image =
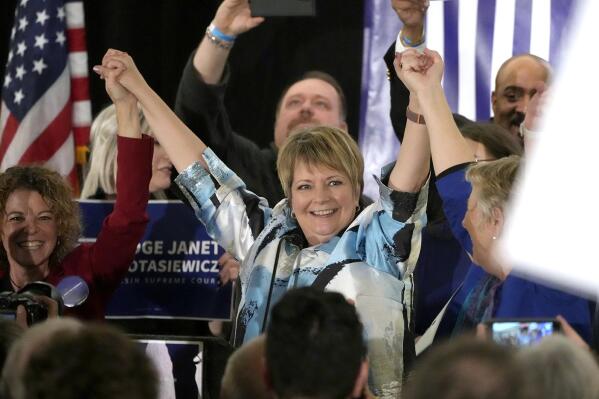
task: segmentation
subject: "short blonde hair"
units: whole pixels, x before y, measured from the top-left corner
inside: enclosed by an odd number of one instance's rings
[[[471,165],[466,172],[466,180],[470,182],[473,188],[477,190],[479,195],[477,200],[483,216],[487,217],[491,217],[493,208],[498,208],[502,209],[507,202],[518,172],[521,158],[520,156],[513,155],[498,160],[478,163]]]
[[[278,175],[286,197],[291,198],[291,187],[293,182],[295,166],[298,161],[304,162],[308,165],[321,165],[344,173],[349,179],[352,187],[358,196],[362,193],[364,164],[362,156],[356,143],[348,133],[338,128],[327,126],[314,126],[299,131],[289,137],[278,153],[277,166]]]
[[[93,197],[99,189],[106,195],[112,195],[116,194],[116,169],[117,137],[118,127],[116,115],[116,109],[114,105],[110,105],[100,112],[94,120],[91,126],[91,142],[90,149],[91,153],[89,165],[89,169],[85,178],[81,193],[82,199]],[[149,126],[140,109],[139,113],[140,119],[140,127],[142,132],[149,133]]]

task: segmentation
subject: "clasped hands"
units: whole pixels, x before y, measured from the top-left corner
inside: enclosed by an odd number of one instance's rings
[[[113,49],[108,49],[102,60],[102,64],[93,67],[93,71],[106,81],[106,90],[114,103],[125,101],[135,100],[132,94],[135,87],[145,81],[139,72],[132,58],[125,52]]]
[[[439,86],[443,75],[443,62],[440,56],[437,52],[427,49],[422,52],[415,49],[408,49],[400,53],[396,53],[394,64],[395,70],[398,77],[406,86],[412,94],[418,94],[425,90]]]

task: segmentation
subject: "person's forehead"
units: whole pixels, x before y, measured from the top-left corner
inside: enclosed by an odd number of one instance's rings
[[[18,188],[11,192],[7,198],[5,206],[7,211],[18,208],[30,206],[32,205],[37,208],[50,208],[46,200],[38,191],[22,188]]]
[[[300,159],[295,162],[294,167],[294,178],[298,178],[298,176],[312,176],[316,174],[319,174],[327,176],[341,176],[345,177],[345,173],[339,170],[330,167],[322,163],[318,163],[312,162],[309,163]]]
[[[498,89],[504,89],[508,87],[513,87],[527,89],[531,88],[539,81],[545,81],[547,77],[547,73],[546,68],[536,61],[530,58],[526,57],[524,58],[516,59],[509,63],[498,77],[497,83]]]
[[[332,100],[339,100],[338,94],[333,86],[329,83],[323,80],[315,78],[309,78],[298,81],[289,88],[285,94],[285,99],[295,95],[314,96],[320,96]]]

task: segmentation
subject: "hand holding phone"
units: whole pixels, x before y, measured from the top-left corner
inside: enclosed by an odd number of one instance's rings
[[[492,337],[495,342],[502,344],[520,347],[529,346],[533,345],[539,342],[546,336],[560,332],[560,323],[555,319],[543,318],[545,319],[492,319],[487,323]]]

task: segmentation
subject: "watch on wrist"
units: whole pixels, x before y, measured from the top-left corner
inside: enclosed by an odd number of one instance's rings
[[[425,119],[423,115],[412,111],[408,106],[406,109],[406,115],[407,119],[415,123],[424,125],[426,124]]]

